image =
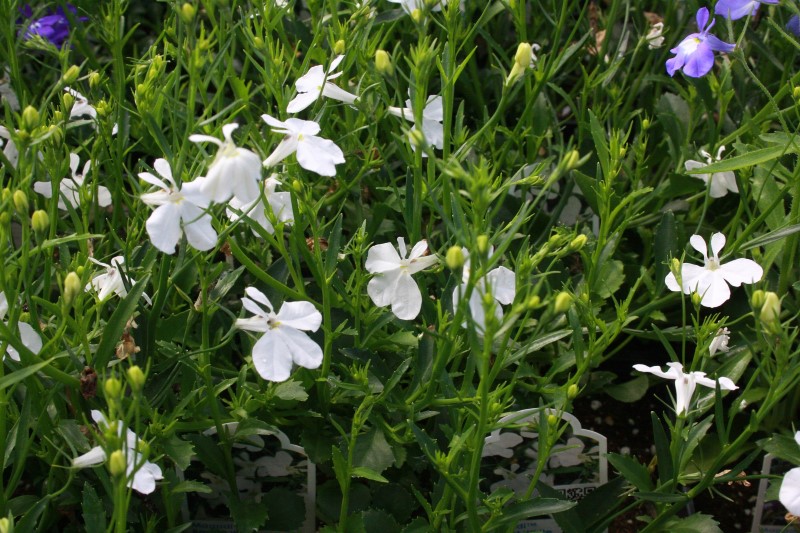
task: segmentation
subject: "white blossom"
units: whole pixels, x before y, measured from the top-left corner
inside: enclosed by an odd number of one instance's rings
[[[442,97],[437,95],[429,97],[423,110],[421,130],[426,143],[441,150],[444,146],[443,113]],[[405,119],[414,122],[414,113],[411,100],[406,100],[406,107],[401,108],[389,106],[386,111],[391,114]],[[416,151],[416,145],[412,138],[411,146]],[[409,134],[417,129],[416,123]]]
[[[493,269],[476,282],[468,302],[468,308],[478,332],[482,334],[486,327],[486,318],[484,310],[483,297],[488,291],[499,304],[494,306],[494,315],[497,322],[502,322],[503,312],[500,304],[507,305],[513,302],[516,294],[516,280],[515,273],[506,267],[500,266]],[[462,249],[465,260],[462,273],[462,284],[455,288],[452,298],[454,312],[458,307],[460,299],[466,292],[471,273],[469,253],[467,249]],[[489,256],[494,252],[490,249]],[[466,327],[466,321],[461,324]]]
[[[3,146],[3,153],[5,157],[10,163],[12,167],[16,168],[19,156],[19,153],[14,141],[11,138],[10,131],[6,128],[0,125],[0,138],[4,139],[6,140],[5,145],[0,139],[0,146]]]
[[[210,200],[217,203],[227,202],[234,195],[240,202],[249,202],[255,200],[259,195],[258,181],[261,177],[261,164],[259,156],[250,150],[236,146],[233,141],[232,136],[233,131],[238,128],[238,124],[232,123],[222,126],[223,141],[211,136],[196,134],[189,136],[189,140],[196,143],[205,142],[210,142],[217,145],[219,149],[214,160],[209,167],[208,172],[200,187],[200,192]]]
[[[204,211],[210,203],[207,197],[200,192],[202,180],[182,184],[179,189],[174,179],[169,163],[164,159],[157,159],[154,163],[153,167],[163,180],[148,172],[139,173],[139,177],[146,182],[162,189],[156,192],[141,194],[140,199],[149,206],[157,206],[146,222],[146,229],[154,246],[164,253],[173,254],[182,234],[185,233],[189,244],[196,249],[203,251],[211,250],[217,242],[217,234],[212,225],[212,217]]]
[[[86,285],[85,291],[95,291],[99,300],[104,301],[114,294],[122,298],[127,297],[127,290],[120,272],[121,268],[124,263],[124,257],[117,256],[111,259],[110,264],[103,263],[90,257],[89,260],[97,265],[105,268],[105,272],[97,275]],[[152,303],[148,295],[142,292],[142,296],[148,304]],[[135,282],[131,280],[131,286]]]
[[[739,192],[734,173],[730,171],[707,174],[690,174],[692,177],[703,180],[709,187],[709,195],[713,198],[717,198],[724,197],[729,192],[737,193]],[[706,159],[706,163],[693,160],[687,160],[684,164],[687,171],[699,169],[721,160],[722,154],[726,146],[721,146],[714,158],[709,153],[704,150],[699,150],[699,154]]]
[[[284,134],[284,138],[270,155],[262,164],[266,167],[272,167],[296,151],[297,160],[302,168],[324,176],[335,176],[336,172],[335,165],[346,162],[342,151],[333,141],[316,136],[320,131],[320,127],[317,122],[291,118],[284,122],[276,119],[264,113],[261,118],[272,128],[274,132]]]
[[[70,153],[70,168],[72,177],[62,179],[59,184],[58,208],[62,210],[67,210],[67,203],[71,208],[76,209],[80,204],[80,190],[83,186],[87,175],[91,168],[91,160],[87,160],[84,165],[82,170],[79,171],[80,158],[76,153]],[[97,188],[97,202],[100,207],[108,207],[112,202],[111,193],[107,187],[100,185]],[[52,186],[50,182],[35,182],[33,185],[34,191],[40,194],[46,198],[52,198]]]
[[[482,453],[482,457],[495,456],[500,456],[506,458],[511,458],[514,452],[514,448],[523,442],[523,438],[520,434],[513,432],[502,432],[495,435],[490,435],[485,438]]]
[[[422,240],[415,244],[409,254],[403,238],[397,238],[400,255],[391,243],[385,243],[373,246],[369,250],[365,265],[368,272],[374,274],[367,287],[367,291],[372,301],[379,307],[390,305],[393,313],[402,320],[412,320],[420,313],[422,302],[422,296],[419,288],[411,276],[416,273],[432,266],[438,262],[438,258],[434,255],[424,255],[428,248],[427,241]]]
[[[675,381],[675,410],[677,414],[684,414],[689,410],[695,389],[697,384],[714,389],[718,382],[721,390],[735,390],[738,388],[731,379],[725,377],[721,377],[716,381],[706,377],[704,372],[695,371],[688,373],[684,373],[682,364],[675,362],[671,362],[666,365],[670,368],[666,372],[661,370],[660,366],[648,366],[641,364],[632,365],[634,369],[641,372],[650,373],[665,379],[670,379]]]
[[[714,338],[711,342],[709,346],[709,352],[712,357],[718,352],[727,352],[729,349],[728,345],[730,338],[730,331],[726,328],[720,328],[717,332]]]
[[[779,492],[779,500],[790,513],[796,516],[800,515],[800,466],[790,470],[786,473],[781,484]],[[800,431],[795,433],[795,440],[800,446]]]
[[[665,38],[663,32],[664,27],[663,22],[656,22],[650,26],[650,29],[645,37],[649,49],[653,50],[659,48],[663,45]]]
[[[737,259],[722,265],[718,255],[727,240],[722,233],[716,233],[711,236],[712,257],[708,257],[708,248],[705,240],[700,235],[693,235],[690,239],[691,246],[703,255],[705,265],[701,266],[683,263],[680,270],[681,284],[678,284],[675,274],[671,272],[666,276],[665,281],[668,288],[673,291],[681,290],[686,294],[691,294],[695,292],[702,296],[701,305],[707,307],[714,308],[721,305],[730,298],[730,290],[728,284],[737,287],[744,283],[749,284],[755,283],[763,277],[763,269],[756,263],[749,259]]]
[[[243,307],[255,315],[249,318],[237,319],[235,324],[238,328],[263,334],[253,347],[252,358],[257,372],[266,380],[280,382],[289,378],[293,363],[308,369],[316,369],[322,364],[323,352],[319,345],[309,338],[303,331],[315,331],[321,326],[322,314],[310,302],[285,302],[277,314],[268,298],[262,292],[253,287],[248,287],[244,290],[247,296],[242,298]]]
[[[162,471],[159,466],[146,460],[143,454],[138,451],[140,447],[139,440],[135,433],[129,429],[125,429],[123,421],[116,421],[115,426],[120,438],[125,430],[126,436],[122,450],[125,456],[127,465],[126,472],[128,479],[128,487],[132,488],[142,494],[151,494],[155,489],[157,480],[163,479]],[[73,466],[79,468],[94,466],[103,463],[107,458],[105,450],[100,446],[96,446],[86,453],[73,459]],[[103,432],[111,426],[99,410],[92,410],[91,414],[93,419]]]
[[[321,96],[331,98],[351,105],[358,97],[346,91],[330,81],[342,75],[340,73],[332,74],[344,58],[341,54],[332,61],[327,73],[322,65],[311,67],[307,73],[296,81],[295,85],[299,94],[287,105],[286,112],[291,113],[296,113],[305,109],[315,102]]]
[[[18,322],[19,339],[26,348],[37,355],[43,345],[40,335],[36,331],[31,325],[25,322]],[[4,320],[9,308],[8,300],[4,293],[0,290],[0,320]],[[12,346],[8,344],[6,350],[6,354],[13,360],[19,362],[20,358],[19,352]]]
[[[270,217],[267,216],[267,209],[261,195],[255,201],[244,203],[235,198],[231,199],[229,207],[226,211],[228,218],[234,222],[243,217],[248,218],[260,226],[268,233],[273,234],[275,230]],[[292,223],[294,217],[291,202],[291,196],[289,192],[275,192],[276,187],[281,183],[273,175],[264,181],[264,196],[276,221],[286,223]],[[257,234],[254,229],[253,234]]]

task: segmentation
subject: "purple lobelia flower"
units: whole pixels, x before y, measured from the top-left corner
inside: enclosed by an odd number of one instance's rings
[[[32,19],[34,13],[28,4],[19,10],[25,20],[24,22],[30,21],[27,26],[21,33],[22,40],[28,40],[38,35],[47,40],[60,49],[69,35],[70,29],[70,21],[64,9],[60,6],[54,11],[48,9],[44,17],[36,19]],[[67,3],[67,7],[72,14],[77,14],[77,9],[73,6]],[[89,19],[85,17],[81,17],[76,20],[85,21]]]
[[[800,36],[800,19],[797,15],[793,15],[789,20],[786,25],[786,29],[792,33],[796,36]]]
[[[719,0],[715,7],[715,14],[721,15],[731,20],[735,20],[747,16],[753,16],[757,11],[761,3],[770,4],[778,4],[780,0]]]
[[[709,25],[709,12],[707,8],[702,8],[697,12],[696,19],[698,28],[701,32],[690,34],[670,52],[677,55],[666,61],[666,68],[669,75],[673,76],[677,70],[683,70],[684,74],[691,77],[702,77],[710,71],[714,63],[714,51],[724,52],[728,53],[734,50],[734,44],[724,42],[709,33],[715,22],[713,19]]]

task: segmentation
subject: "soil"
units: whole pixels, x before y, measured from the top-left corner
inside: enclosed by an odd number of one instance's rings
[[[583,399],[575,404],[573,414],[580,420],[583,427],[603,434],[608,440],[608,451],[612,453],[628,454],[634,457],[642,464],[648,465],[654,456],[651,418],[650,411],[663,412],[666,408],[662,402],[653,396],[648,396],[636,403],[623,403],[604,395],[600,397]],[[748,486],[741,483],[716,486],[717,494],[707,492],[697,499],[687,509],[687,513],[698,512],[711,515],[717,520],[722,531],[732,533],[750,531],[752,526],[752,517],[755,506],[758,486],[757,482],[751,482]],[[647,508],[643,505],[630,512],[617,518],[609,529],[609,533],[632,533],[641,530],[645,524],[636,518],[647,514]]]

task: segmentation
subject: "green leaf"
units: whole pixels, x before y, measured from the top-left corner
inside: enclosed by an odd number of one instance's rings
[[[302,402],[308,399],[308,394],[303,386],[302,382],[290,379],[289,381],[282,382],[277,385],[274,390],[274,395],[282,400],[291,401],[298,401]]]
[[[755,150],[699,168],[690,170],[686,170],[686,174],[707,174],[738,170],[743,168],[747,168],[766,163],[788,154],[797,153],[799,149],[795,146],[786,146],[779,145]]]
[[[651,417],[656,450],[656,454],[658,462],[658,467],[659,479],[662,485],[668,483],[673,477],[673,466],[672,457],[670,452],[669,441],[662,425],[658,417],[655,412],[651,412]]]
[[[639,463],[635,458],[613,453],[607,455],[609,462],[620,474],[626,481],[635,487],[639,492],[647,492],[652,491],[654,487],[647,467]]]
[[[597,197],[596,184],[596,180],[593,178],[577,170],[573,170],[572,173],[576,183],[581,191],[584,197],[594,213],[599,213],[600,211]]]
[[[163,447],[166,454],[170,459],[172,459],[180,470],[186,470],[189,466],[192,457],[195,453],[194,447],[191,442],[188,442],[181,439],[176,435],[172,435],[170,438],[163,442]]]
[[[389,480],[382,476],[378,473],[371,469],[366,467],[356,466],[351,471],[351,475],[355,477],[359,477],[373,481],[384,483],[389,483]]]
[[[779,458],[789,462],[795,465],[800,464],[800,447],[794,438],[784,435],[777,434],[762,442],[764,451],[772,454]]]
[[[150,275],[146,275],[135,284],[131,288],[126,297],[122,299],[103,329],[103,333],[92,363],[98,373],[102,373],[115,353],[115,347],[121,336],[128,321],[136,310],[139,304],[139,301],[149,280]]]
[[[668,531],[671,533],[724,533],[719,527],[719,523],[711,516],[697,513],[699,514],[693,514],[685,518],[673,518],[664,525],[664,531]]]
[[[188,481],[183,481],[177,484],[171,488],[171,493],[184,493],[193,492],[209,494],[213,492],[213,489],[203,483],[194,481],[186,480]]]
[[[394,517],[382,510],[371,509],[362,513],[363,522],[367,533],[382,533],[395,532],[400,530],[400,526]]]
[[[669,262],[671,258],[680,256],[680,249],[677,238],[677,225],[673,211],[666,211],[662,215],[656,230],[654,247],[655,275],[655,280],[663,280],[669,272]],[[664,291],[666,286],[660,283],[660,285]]]
[[[648,389],[649,381],[645,375],[641,374],[631,380],[621,384],[612,385],[605,387],[605,391],[608,395],[617,400],[622,402],[631,403],[639,401],[646,393]]]
[[[574,507],[577,503],[567,500],[562,500],[554,498],[536,498],[531,500],[515,503],[504,508],[502,517],[495,523],[498,528],[502,526],[515,524],[522,520],[534,517],[554,514],[565,511]]]
[[[394,463],[394,455],[381,429],[373,427],[366,433],[358,437],[355,446],[353,464],[357,467],[364,467],[375,472],[380,473],[389,467]]]
[[[283,487],[277,487],[270,490],[262,499],[261,504],[265,506],[269,518],[266,523],[266,529],[270,531],[299,531],[303,524],[306,514],[305,503],[303,497],[299,494]]]
[[[219,300],[228,294],[246,268],[242,266],[232,271],[226,271],[219,279],[209,293],[209,299],[213,301]]]
[[[652,492],[639,492],[634,494],[635,497],[643,500],[661,503],[677,503],[686,501],[686,496],[679,494]]]
[[[95,490],[89,482],[85,482],[83,492],[82,511],[86,533],[101,533],[105,532],[106,526],[106,517],[105,510],[102,503]]]
[[[237,498],[228,498],[228,505],[231,514],[236,524],[237,531],[240,533],[249,533],[255,530],[259,530],[264,524],[268,515],[268,511],[265,505],[246,500],[241,500]]]
[[[340,487],[345,487],[349,476],[348,466],[343,454],[338,446],[332,446],[332,458],[335,475]]]
[[[56,359],[54,358],[29,366],[25,367],[6,375],[0,379],[0,390],[7,388],[38,372],[43,368]]]
[[[611,168],[610,152],[606,132],[593,112],[588,110],[591,136],[594,144],[594,149],[602,169],[604,177],[609,175]]]

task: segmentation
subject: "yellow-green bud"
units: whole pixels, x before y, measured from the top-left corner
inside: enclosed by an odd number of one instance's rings
[[[491,294],[492,293],[488,291],[483,294],[482,300],[485,307],[489,307],[493,304],[494,300],[494,296]]]
[[[526,302],[526,307],[530,310],[536,309],[540,304],[541,300],[539,296],[534,295],[534,296],[529,297]]]
[[[85,270],[84,266],[81,265],[76,268],[76,273],[79,275],[77,276],[82,276]]]
[[[393,75],[394,71],[393,66],[391,59],[389,55],[385,50],[380,49],[375,52],[375,65],[378,72],[385,76],[389,76]]]
[[[99,116],[104,117],[108,115],[111,111],[111,106],[104,100],[100,100],[96,106],[96,110]]]
[[[334,47],[334,53],[338,55],[340,55],[344,53],[346,49],[346,44],[344,40],[340,39],[335,42]]]
[[[62,100],[63,106],[65,110],[70,110],[74,104],[75,99],[73,95],[70,94],[65,92],[62,96]]]
[[[765,292],[759,289],[754,291],[751,297],[751,304],[754,310],[760,311],[764,305],[765,301]]]
[[[670,270],[676,277],[676,278],[680,276],[681,270],[681,263],[679,259],[673,257],[670,262]]]
[[[559,418],[554,414],[550,414],[547,418],[548,425],[553,426],[557,425]]]
[[[8,518],[4,517],[0,519],[0,533],[13,533],[13,525],[9,520]]]
[[[293,180],[292,185],[293,190],[297,193],[301,193],[303,191],[303,187],[302,183],[298,180],[294,179],[296,180]]]
[[[641,125],[643,130],[648,130],[651,124],[649,119],[646,118],[642,120]]]
[[[517,1],[515,0],[508,0],[508,4],[510,9],[513,10],[515,10],[517,5]]]
[[[571,170],[576,168],[580,158],[580,153],[576,150],[571,150],[565,157],[563,163],[565,170]]]
[[[579,393],[579,388],[577,384],[572,384],[568,387],[567,392],[567,397],[571,400],[577,397]]]
[[[795,87],[793,90],[793,98],[796,100],[800,99],[800,87]]]
[[[411,19],[416,23],[420,23],[423,18],[423,14],[422,12],[418,7],[411,12]]]
[[[31,218],[31,225],[35,232],[40,233],[46,232],[49,228],[49,217],[46,211],[42,210],[35,210]]]
[[[12,194],[11,190],[7,187],[2,190],[2,201],[5,202],[9,200],[10,197],[11,199]]]
[[[463,266],[464,262],[464,258],[462,249],[460,246],[454,245],[447,250],[445,258],[445,262],[448,268],[455,270]]]
[[[516,52],[514,60],[516,65],[523,69],[529,67],[531,62],[532,56],[532,46],[528,43],[524,42],[519,44]]]
[[[411,130],[409,134],[411,144],[416,147],[423,146],[425,142],[425,138],[423,133],[421,130],[415,128],[415,129]]]
[[[196,8],[190,3],[187,2],[182,5],[180,13],[181,18],[184,23],[188,24],[192,22],[195,16],[196,12]]]
[[[110,454],[108,467],[110,472],[112,476],[118,476],[125,475],[127,468],[127,462],[123,453],[121,450],[116,450]]]
[[[142,370],[139,366],[135,365],[127,369],[127,374],[129,382],[133,391],[137,392],[141,390],[145,382],[145,376]]]
[[[122,392],[122,384],[117,378],[111,377],[106,380],[104,384],[104,390],[105,394],[108,399],[114,399],[119,398]]]
[[[26,106],[22,113],[22,121],[21,125],[24,130],[31,132],[39,125],[39,120],[40,118],[38,110],[32,106]]]
[[[560,244],[561,238],[558,234],[554,234],[549,238],[547,242],[547,246],[551,248],[556,248]]]
[[[74,301],[77,295],[82,292],[83,288],[79,275],[75,272],[69,272],[64,280],[63,298],[67,306],[71,305]]]
[[[476,240],[477,244],[477,248],[478,252],[482,254],[486,254],[489,248],[489,240],[487,235],[479,235]]]
[[[691,296],[691,299],[693,306],[698,307],[701,305],[702,300],[702,296],[701,294],[697,292],[693,292]]]
[[[15,208],[19,214],[27,214],[29,207],[28,198],[24,191],[20,190],[16,190],[13,194],[13,203]]]
[[[761,308],[760,319],[770,332],[777,333],[780,331],[780,324],[781,302],[779,296],[775,293],[770,291],[764,292],[764,303]]]
[[[581,249],[585,245],[587,241],[587,236],[584,234],[580,234],[571,241],[569,245],[569,251],[577,251]]]
[[[10,216],[8,212],[6,211],[2,211],[4,212],[0,212],[0,226],[7,226],[10,221]]]
[[[80,73],[80,68],[76,65],[71,65],[67,70],[62,77],[62,82],[67,85],[74,83],[77,79]]]
[[[264,47],[264,42],[262,38],[257,36],[253,38],[253,40],[254,46],[258,49],[260,49]]]
[[[94,71],[93,71],[88,75],[88,80],[90,88],[95,89],[100,85],[101,80],[101,76],[98,72]]]
[[[554,304],[554,312],[558,314],[566,312],[571,307],[572,301],[572,295],[566,291],[562,291],[556,296]]]

